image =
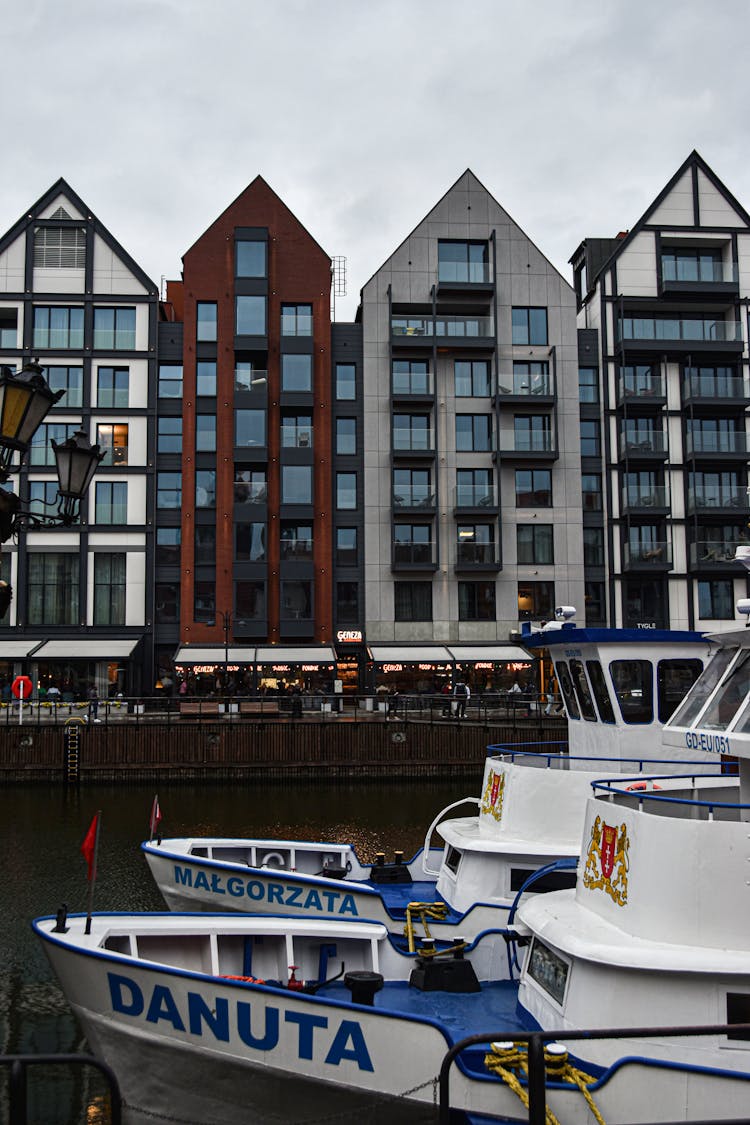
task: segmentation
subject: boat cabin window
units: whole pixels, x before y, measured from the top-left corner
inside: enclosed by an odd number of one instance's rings
[[[731,725],[740,708],[744,703],[750,690],[750,650],[744,650],[724,681],[714,695],[700,721],[700,727],[715,730],[724,730]]]
[[[676,710],[670,722],[671,727],[689,727],[693,725],[696,718],[723,675],[729,664],[736,654],[737,650],[730,647],[718,649],[710,660],[700,678],[693,687],[686,699]]]
[[[567,980],[570,967],[568,963],[535,936],[530,951],[527,966],[527,975],[533,980],[561,1006],[563,1005]]]
[[[456,874],[461,860],[462,855],[461,851],[456,849],[450,845],[447,845],[444,863],[445,867],[454,874]]]
[[[750,994],[727,993],[727,1024],[750,1024]],[[726,1033],[729,1040],[750,1040],[750,1032],[735,1031]]]
[[[701,659],[671,659],[659,661],[657,665],[657,688],[658,714],[659,720],[663,723],[667,721],[684,698],[700,674],[703,666]]]
[[[575,888],[576,884],[576,870],[554,870],[539,878],[527,888],[527,893],[554,891]],[[518,868],[512,867],[510,874],[510,890],[514,893],[518,892],[529,877],[536,869],[532,867],[528,868]]]
[[[566,707],[569,718],[575,719],[579,719],[580,715],[568,667],[566,661],[557,661],[555,664],[555,669],[558,681]]]
[[[601,665],[598,660],[589,660],[586,665],[590,682],[599,713],[602,722],[608,724],[615,724],[615,716]]]
[[[570,670],[574,688],[581,712],[585,720],[597,722],[597,718],[583,665],[580,660],[570,660]]]
[[[653,721],[653,668],[651,662],[646,660],[621,660],[610,662],[610,673],[624,723],[631,725],[649,723]]]

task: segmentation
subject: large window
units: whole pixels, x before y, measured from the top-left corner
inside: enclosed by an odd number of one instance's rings
[[[248,469],[236,465],[234,475],[234,504],[244,504],[251,503],[256,504],[265,503],[267,499],[267,481],[265,469]]]
[[[356,418],[349,418],[340,417],[336,419],[336,453],[339,455],[353,455],[357,453],[356,444]]]
[[[547,309],[535,307],[514,307],[512,311],[512,344],[517,345],[544,345],[548,344]]]
[[[579,382],[579,402],[587,404],[596,404],[599,400],[598,377],[598,369],[589,367],[580,367],[578,372]]]
[[[282,355],[281,390],[289,392],[312,392],[312,356],[308,354],[296,354],[288,353]]]
[[[583,527],[583,534],[584,560],[584,566],[604,566],[604,533],[603,528],[595,527]]]
[[[433,562],[432,549],[432,532],[430,524],[399,524],[394,527],[394,541],[393,556],[395,564],[418,565],[429,565]]]
[[[59,445],[74,435],[76,431],[80,429],[80,423],[42,423],[32,437],[29,453],[29,464],[34,467],[43,466],[56,466],[55,458],[51,443],[53,439]]]
[[[128,482],[122,481],[110,482],[100,481],[95,484],[95,503],[94,520],[97,525],[128,525],[127,514]]]
[[[235,584],[235,618],[240,621],[256,621],[266,619],[266,591],[265,582],[261,580],[238,580]]]
[[[288,620],[310,620],[312,616],[312,582],[308,580],[281,580],[281,618]]]
[[[155,621],[160,624],[175,624],[179,622],[180,604],[180,590],[179,583],[155,583]]]
[[[216,504],[216,470],[197,470],[195,476],[195,504],[196,508],[215,508]]]
[[[249,409],[236,409],[235,414],[235,445],[239,447],[266,446],[266,414],[265,410]]]
[[[63,626],[79,625],[79,557],[77,553],[44,553],[28,552],[28,625]]]
[[[359,619],[358,592],[358,583],[353,581],[338,581],[336,585],[336,620],[338,624],[356,624]]]
[[[429,450],[432,446],[432,439],[429,415],[393,414],[393,450]]]
[[[183,383],[183,370],[182,365],[168,364],[160,364],[158,374],[158,398],[178,399],[182,397]]]
[[[216,366],[216,361],[211,360],[209,361],[198,361],[196,365],[196,392],[198,396],[205,397],[215,397],[217,385]]]
[[[492,450],[492,416],[483,414],[460,414],[455,417],[456,435],[456,450],[461,451],[486,452]]]
[[[488,397],[491,393],[491,381],[490,366],[487,360],[454,360],[455,397]]]
[[[431,507],[434,503],[434,498],[431,492],[431,483],[430,470],[426,469],[398,469],[393,470],[393,508],[406,507]]]
[[[496,620],[496,594],[495,583],[491,581],[476,582],[470,581],[458,582],[459,621]]]
[[[392,364],[392,394],[397,395],[425,395],[431,393],[431,384],[428,361],[420,359],[393,359]]]
[[[312,466],[282,465],[281,482],[282,486],[281,493],[281,503],[286,504],[312,504]]]
[[[281,304],[281,336],[302,336],[307,337],[312,336],[313,327],[312,306],[308,304]]]
[[[180,508],[182,499],[181,478],[181,472],[158,472],[157,477],[157,508],[173,510]]]
[[[45,514],[50,507],[57,505],[59,497],[57,481],[31,481],[29,485],[29,509],[38,514]]]
[[[235,557],[238,562],[260,562],[266,560],[266,524],[261,522],[244,522],[235,524]]]
[[[82,349],[84,345],[84,311],[82,307],[46,306],[35,306],[33,312],[33,348],[59,350]]]
[[[60,405],[66,407],[78,407],[82,406],[83,370],[82,366],[65,366],[54,365],[45,367],[44,373],[50,388],[54,391],[64,390],[64,398],[60,400]]]
[[[733,620],[735,616],[734,599],[734,584],[732,580],[700,580],[698,584],[698,593],[699,619]]]
[[[547,469],[525,470],[516,470],[515,483],[516,507],[552,507],[552,488],[551,471]]]
[[[94,349],[105,350],[134,350],[136,345],[136,310],[132,308],[108,308],[94,307],[94,328],[93,343]]]
[[[396,621],[432,621],[432,583],[425,581],[415,582],[394,582],[394,615]]]
[[[489,269],[488,246],[487,242],[446,241],[440,240],[438,244],[438,277],[441,282],[470,283],[480,283],[489,281]]]
[[[355,510],[357,506],[357,478],[355,473],[339,472],[336,475],[336,508],[339,510]]]
[[[36,269],[85,269],[86,232],[84,228],[58,227],[36,227],[34,233],[34,249],[33,264]]]
[[[517,556],[519,564],[529,564],[548,565],[554,563],[553,540],[553,524],[534,524],[517,525]]]
[[[195,622],[213,624],[215,620],[216,606],[215,602],[216,592],[216,585],[215,580],[207,579],[201,579],[195,581],[194,592],[194,602],[193,617]]]
[[[356,369],[354,364],[344,363],[336,363],[335,376],[336,399],[340,401],[354,401],[356,398]]]
[[[585,617],[586,626],[606,626],[605,592],[605,584],[602,582],[586,581],[584,585]]]
[[[176,566],[180,565],[181,549],[181,529],[177,527],[170,527],[166,528],[157,528],[156,533],[156,541],[155,560],[157,565],[170,566]]]
[[[596,420],[580,420],[580,450],[582,456],[597,457],[600,455],[600,439],[599,422]]]
[[[196,414],[196,452],[216,452],[216,414]]]
[[[194,564],[215,566],[216,558],[216,527],[212,524],[196,524],[194,534]]]
[[[722,265],[722,253],[720,248],[701,247],[684,247],[671,250],[662,249],[661,262],[663,281],[694,282],[721,282],[725,280]],[[726,280],[732,280],[730,275]]]
[[[217,306],[216,302],[204,302],[198,301],[196,313],[197,321],[197,326],[196,337],[198,342],[215,342],[217,339]]]
[[[0,308],[0,345],[3,349],[10,348],[15,349],[17,345],[17,328],[18,314],[16,309],[8,308]]]
[[[548,415],[516,415],[514,419],[514,430],[515,450],[519,452],[543,452],[552,450],[552,435],[551,420]]]
[[[312,416],[308,413],[299,414],[284,412],[281,418],[281,443],[284,448],[312,448]]]
[[[356,527],[338,527],[336,530],[336,546],[335,561],[337,566],[356,566],[358,561],[357,544],[357,531]]]
[[[157,423],[157,453],[162,454],[180,454],[182,449],[182,431],[183,425],[181,416],[160,416]]]
[[[533,620],[538,621],[551,619],[554,612],[554,582],[518,582],[518,604],[519,620]]]
[[[124,423],[97,424],[96,435],[96,440],[105,454],[101,464],[105,466],[126,466],[128,462],[128,425]]]
[[[266,241],[238,240],[235,243],[235,275],[239,278],[265,278],[267,273],[266,258]]]
[[[117,408],[122,407],[127,408],[129,404],[129,367],[98,367],[97,376],[97,406],[103,408]]]
[[[602,509],[602,479],[600,474],[588,474],[584,473],[581,477],[582,491],[582,504],[584,511],[598,511]]]
[[[240,295],[235,298],[235,310],[236,314],[235,331],[237,336],[266,336],[266,296],[252,296]]]
[[[457,564],[466,566],[494,564],[496,562],[494,526],[490,524],[473,524],[458,524],[457,529],[456,553]]]
[[[282,522],[280,533],[280,556],[282,560],[309,562],[313,561],[313,528],[311,523],[302,523]]]
[[[549,374],[549,365],[547,361],[523,361],[513,360],[513,385],[512,390],[514,394],[547,395],[551,393],[551,386]],[[503,384],[500,388],[501,393],[507,393],[508,389]]]
[[[492,471],[488,469],[457,469],[456,474],[456,507],[486,507],[493,506],[495,501]]]
[[[97,553],[93,556],[94,562],[94,590],[93,625],[125,626],[126,588],[126,553]]]

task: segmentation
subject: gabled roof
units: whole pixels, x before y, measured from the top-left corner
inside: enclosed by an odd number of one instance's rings
[[[38,219],[41,213],[60,195],[66,196],[80,214],[93,222],[95,231],[145,288],[153,290],[154,295],[158,294],[158,286],[154,283],[117,240],[93,213],[88,206],[69,185],[61,176],[0,239],[0,254],[22,234],[28,225]]]

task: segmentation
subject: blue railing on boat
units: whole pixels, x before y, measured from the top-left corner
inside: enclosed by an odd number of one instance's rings
[[[648,784],[656,788],[640,788],[643,778],[626,777],[603,779],[592,782],[592,791],[596,794],[608,794],[610,802],[616,797],[622,797],[637,801],[640,810],[647,801],[656,806],[650,811],[657,812],[659,805],[682,806],[691,810],[693,820],[696,813],[705,813],[705,820],[712,821],[716,811],[729,810],[733,815],[746,811],[750,820],[750,805],[731,800],[725,801],[713,798],[706,800],[697,796],[671,795],[667,792],[655,792],[661,782],[672,781],[692,784],[695,793],[699,792],[696,782],[697,778],[705,779],[710,778],[722,779],[737,774],[736,762],[723,763],[721,770],[713,767],[703,772],[694,770],[688,774],[653,775],[648,777]],[[731,767],[732,773],[727,773],[727,767]]]
[[[525,742],[521,747],[516,744],[504,744],[488,745],[486,751],[487,757],[501,757],[512,762],[525,758],[544,762],[548,768],[569,768],[569,763],[592,763],[592,770],[612,762],[618,774],[623,773],[623,767],[628,767],[639,772],[645,772],[659,766],[680,767],[685,766],[694,774],[697,763],[695,759],[682,760],[682,759],[648,757],[634,758],[571,755],[567,753],[568,741],[555,742]],[[736,773],[736,762],[722,762],[721,774]],[[718,764],[705,763],[708,772],[716,771]],[[639,779],[630,778],[631,782]],[[606,784],[603,778],[601,784]]]

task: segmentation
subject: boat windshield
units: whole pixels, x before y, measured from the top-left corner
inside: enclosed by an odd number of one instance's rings
[[[689,727],[693,725],[696,718],[715,689],[731,661],[737,653],[737,648],[725,647],[717,650],[683,702],[673,715],[669,722],[669,727]]]
[[[700,721],[700,727],[713,730],[725,730],[731,725],[740,708],[745,702],[750,691],[750,649],[744,651],[711,701]]]

